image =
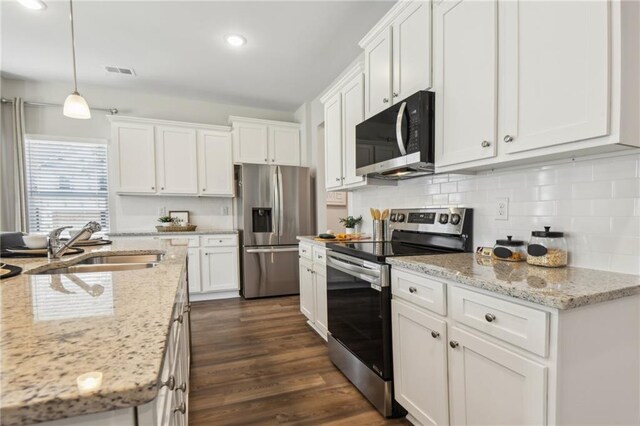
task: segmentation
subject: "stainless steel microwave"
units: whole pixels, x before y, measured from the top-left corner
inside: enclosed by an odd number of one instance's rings
[[[411,96],[368,119],[356,126],[356,175],[395,180],[411,178],[434,173],[434,141],[435,137],[434,126],[435,92],[419,91]]]

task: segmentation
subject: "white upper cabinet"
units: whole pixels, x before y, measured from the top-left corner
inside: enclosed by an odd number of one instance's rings
[[[197,150],[196,130],[191,128],[156,126],[156,139],[158,182],[160,192],[166,194],[198,194]]]
[[[437,166],[443,166],[492,157],[496,155],[497,91],[497,1],[445,0],[434,6],[434,24],[435,28],[434,51],[435,55],[434,87],[436,94],[436,131],[435,162]]]
[[[300,131],[298,127],[280,126],[269,126],[269,150],[271,164],[298,166],[300,165]]]
[[[138,193],[143,194],[156,192],[156,171],[154,135],[154,126],[149,124],[127,123],[113,123],[112,128],[112,154],[114,175],[111,181],[115,188],[115,192],[122,193]]]
[[[431,1],[415,1],[406,7],[394,21],[392,25],[393,41],[393,85],[392,98],[394,102],[405,98],[420,90],[424,90],[431,87],[431,8]]]
[[[237,163],[265,164],[299,166],[301,162],[300,158],[301,152],[300,124],[230,116],[229,121],[233,128],[234,160]]]
[[[233,148],[231,134],[230,132],[199,130],[197,135],[198,139],[198,172],[199,194],[205,196],[235,196],[233,161]]]
[[[339,91],[324,103],[325,128],[325,181],[327,189],[333,189],[342,187],[342,133],[343,135],[341,94]]]
[[[342,138],[342,172],[343,184],[349,186],[366,183],[366,177],[356,175],[356,126],[364,120],[364,78],[362,73],[357,73],[345,86],[341,91],[342,97],[342,129],[343,133]]]
[[[259,124],[241,122],[233,125],[234,131],[234,158],[237,163],[269,164],[268,143],[268,130],[266,126]]]
[[[397,3],[360,42],[360,46],[365,50],[365,114],[367,118],[385,109],[394,103],[403,99],[420,90],[425,90],[431,87],[431,1],[402,1]]]
[[[605,1],[541,2],[519,0],[500,3],[501,47],[501,138],[507,154],[603,136],[609,134],[610,95],[609,91],[610,71],[610,3]]]

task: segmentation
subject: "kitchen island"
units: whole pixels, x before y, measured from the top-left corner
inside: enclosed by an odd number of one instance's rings
[[[73,424],[84,415],[100,424],[134,424],[137,416],[139,424],[157,424],[165,408],[146,403],[158,399],[161,389],[161,374],[170,367],[165,355],[173,339],[178,325],[188,327],[188,306],[186,292],[186,246],[172,246],[169,240],[129,239],[116,240],[109,246],[85,247],[85,253],[75,256],[64,256],[62,262],[67,265],[92,256],[126,254],[164,254],[164,258],[153,268],[113,272],[96,272],[77,274],[26,274],[29,270],[47,265],[47,258],[20,259],[7,257],[1,261],[22,267],[23,274],[0,282],[1,313],[2,387],[0,399],[1,421],[2,425],[23,425],[74,417],[59,424]],[[177,404],[181,412],[185,411],[186,388],[181,402],[171,397],[165,405]],[[102,379],[82,379],[86,373],[98,373]],[[184,382],[188,381],[188,343],[185,364],[187,373],[181,377]],[[180,322],[174,320],[179,314]]]

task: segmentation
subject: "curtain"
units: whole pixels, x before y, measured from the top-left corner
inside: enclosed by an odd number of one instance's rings
[[[0,231],[21,231],[26,232],[26,207],[25,186],[26,182],[24,170],[24,136],[25,132],[24,111],[24,101],[20,98],[13,98],[11,120],[3,120],[4,128],[2,134],[1,166],[2,186],[0,220]],[[10,130],[5,127],[8,123]]]

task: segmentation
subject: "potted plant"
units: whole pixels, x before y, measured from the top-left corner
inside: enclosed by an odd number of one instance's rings
[[[339,219],[340,223],[344,224],[345,228],[345,233],[347,234],[351,234],[355,233],[355,230],[356,226],[362,222],[362,215],[357,218],[356,218],[352,216],[348,216],[345,218],[341,218]]]
[[[158,218],[158,222],[160,222],[160,225],[164,227],[168,227],[173,225],[175,219],[169,216],[162,216]]]

